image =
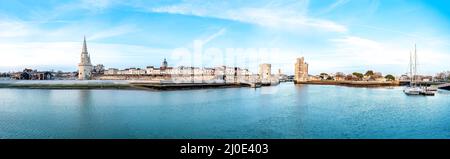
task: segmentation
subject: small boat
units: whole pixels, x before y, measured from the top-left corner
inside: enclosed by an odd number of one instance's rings
[[[418,87],[408,87],[404,89],[403,92],[407,95],[421,95],[421,91],[422,92],[424,91]]]

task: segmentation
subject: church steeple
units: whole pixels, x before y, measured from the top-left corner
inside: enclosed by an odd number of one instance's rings
[[[87,49],[86,38],[84,35],[84,40],[83,44],[82,53],[88,53]]]
[[[78,79],[81,80],[89,80],[91,79],[93,67],[91,63],[90,56],[87,50],[86,37],[84,37],[83,44],[83,46],[81,56],[81,60],[78,66],[79,70]]]
[[[86,37],[84,36],[82,51],[81,56],[81,64],[86,65],[91,65],[91,64],[90,56],[87,50],[87,48]]]

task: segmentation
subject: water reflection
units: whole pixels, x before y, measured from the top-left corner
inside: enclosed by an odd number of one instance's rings
[[[100,90],[74,90],[0,89],[0,137],[7,138],[450,138],[450,103],[448,91],[440,91],[435,97],[413,97],[405,96],[400,88],[389,89],[353,88],[337,86],[295,85],[291,83],[285,83],[278,86],[261,89],[237,88],[197,90],[168,91]]]
[[[78,130],[78,134],[81,136],[89,136],[88,133],[94,129],[96,128],[95,119],[94,109],[95,104],[93,100],[92,90],[77,90],[76,92],[77,98],[77,102],[76,107],[78,107],[78,115],[79,113],[78,119],[78,123],[79,125]]]

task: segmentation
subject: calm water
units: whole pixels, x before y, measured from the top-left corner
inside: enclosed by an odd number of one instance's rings
[[[402,88],[355,88],[336,86],[302,85],[294,85],[290,83],[285,83],[275,87],[265,87],[260,89],[240,88],[170,91],[159,92],[132,90],[49,90],[27,89],[0,89],[0,138],[450,138],[450,91],[439,91],[436,97],[419,97],[405,96],[402,92]]]

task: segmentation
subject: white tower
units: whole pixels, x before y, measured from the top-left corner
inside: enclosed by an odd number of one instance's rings
[[[89,80],[91,79],[93,67],[90,60],[90,56],[87,50],[86,39],[84,36],[84,41],[81,56],[81,61],[78,66],[79,70],[78,79],[81,80]]]

